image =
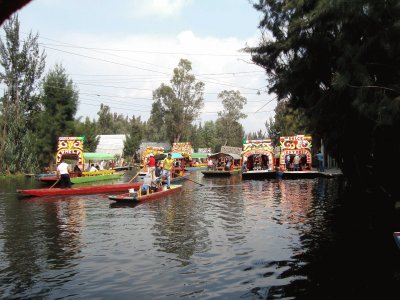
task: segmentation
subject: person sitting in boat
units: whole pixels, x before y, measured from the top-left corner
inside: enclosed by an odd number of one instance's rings
[[[212,159],[209,158],[207,162],[207,170],[213,170],[214,168],[214,164],[212,160]]]
[[[230,171],[231,165],[232,163],[230,159],[228,159],[225,165],[225,171]]]
[[[89,170],[91,172],[93,172],[98,171],[96,167],[95,168],[94,164],[91,164],[91,166]]]
[[[82,172],[78,165],[75,165],[74,169],[74,173],[75,173],[77,177],[81,177],[82,176]]]
[[[247,172],[247,161],[244,161],[241,168],[242,173]]]

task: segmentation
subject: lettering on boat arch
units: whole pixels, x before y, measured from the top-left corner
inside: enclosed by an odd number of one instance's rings
[[[268,162],[271,169],[274,169],[275,162],[272,143],[270,139],[265,139],[263,140],[243,140],[243,144],[242,159],[243,161],[247,160],[249,156],[256,154],[260,155],[264,155],[268,157]]]
[[[286,170],[286,166],[285,159],[287,155],[304,155],[306,158],[306,162],[309,166],[310,171],[312,167],[312,154],[311,150],[312,146],[312,137],[307,135],[297,135],[295,136],[290,136],[280,137],[280,146],[281,150],[280,159],[280,165],[281,169]]]
[[[58,165],[63,157],[73,157],[77,159],[77,164],[83,167],[84,163],[83,148],[84,137],[59,137],[58,143],[58,147],[56,157],[56,164]]]

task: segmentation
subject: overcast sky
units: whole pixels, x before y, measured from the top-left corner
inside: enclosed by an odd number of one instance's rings
[[[40,45],[47,53],[47,69],[52,68],[56,62],[62,64],[80,92],[79,107],[77,116],[96,118],[101,103],[110,106],[112,112],[129,116],[142,116],[142,120],[147,120],[151,109],[153,91],[163,83],[168,84],[172,76],[173,68],[177,67],[180,59],[185,58],[192,62],[193,73],[197,79],[205,82],[205,105],[197,122],[217,119],[217,112],[223,108],[216,95],[223,90],[239,90],[248,102],[243,111],[249,116],[241,122],[246,132],[265,131],[265,122],[269,117],[273,117],[276,103],[274,96],[267,93],[265,73],[263,69],[252,64],[249,55],[240,51],[246,45],[255,46],[260,38],[258,27],[260,15],[247,0],[120,0],[116,1],[102,0],[34,0],[18,12],[21,28],[21,38],[25,39],[29,31],[39,34]],[[1,38],[5,37],[2,29]]]

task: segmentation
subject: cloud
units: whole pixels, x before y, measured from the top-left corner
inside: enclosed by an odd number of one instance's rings
[[[165,18],[172,17],[179,15],[184,7],[190,4],[193,0],[143,0],[139,1],[134,1],[132,4],[132,11],[134,16],[141,17],[146,17],[153,16]]]

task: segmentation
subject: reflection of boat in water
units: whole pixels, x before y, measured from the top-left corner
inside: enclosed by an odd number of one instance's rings
[[[172,185],[171,184],[170,189],[166,189],[166,187],[160,187],[160,189],[156,191],[150,191],[150,189],[147,193],[143,194],[141,191],[141,187],[135,190],[131,190],[129,193],[125,193],[120,195],[110,195],[108,198],[113,201],[121,203],[128,203],[146,201],[156,199],[170,195],[175,193],[181,190],[182,189],[182,185]]]
[[[38,197],[44,196],[67,195],[95,194],[105,193],[126,191],[133,188],[138,188],[143,184],[137,182],[135,183],[121,183],[101,185],[85,186],[70,188],[45,188],[35,189],[17,190],[18,193],[25,196]]]

